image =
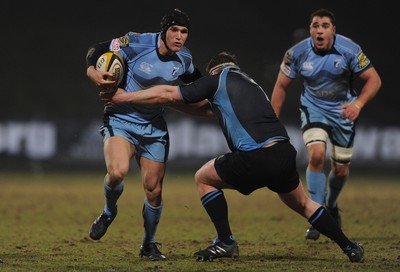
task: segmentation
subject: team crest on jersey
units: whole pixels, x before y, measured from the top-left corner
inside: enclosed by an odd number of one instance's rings
[[[368,58],[366,56],[362,51],[358,56],[357,58],[358,60],[358,67],[361,68],[365,67],[369,62]]]
[[[177,66],[173,67],[172,73],[172,77],[176,77],[177,72],[178,74],[179,68],[180,67],[175,67]]]
[[[336,68],[340,68],[341,62],[341,60],[339,59],[335,59],[334,62],[334,67]]]

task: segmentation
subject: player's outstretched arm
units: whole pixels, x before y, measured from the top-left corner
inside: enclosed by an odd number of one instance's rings
[[[182,104],[184,103],[177,86],[163,85],[157,85],[152,87],[145,90],[141,90],[133,92],[126,92],[123,88],[118,88],[116,92],[102,92],[99,94],[101,101],[105,102],[120,103],[152,104],[161,104],[169,106],[175,110],[188,114],[196,116],[207,117],[213,117],[214,115],[209,104],[207,100],[204,100],[196,103],[186,104]]]
[[[157,85],[146,89],[133,92],[126,92],[123,88],[118,88],[116,92],[111,93],[101,92],[99,95],[101,100],[105,102],[122,103],[150,104],[166,104],[183,103],[183,101],[177,86],[163,85]]]

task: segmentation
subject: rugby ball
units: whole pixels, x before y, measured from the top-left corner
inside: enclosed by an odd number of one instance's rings
[[[114,80],[116,81],[116,86],[120,84],[122,81],[124,77],[125,71],[125,67],[124,62],[121,56],[116,52],[110,52],[112,51],[102,54],[98,59],[96,65],[96,70],[106,72],[113,72],[115,76]],[[112,80],[112,78],[108,76],[107,80]]]

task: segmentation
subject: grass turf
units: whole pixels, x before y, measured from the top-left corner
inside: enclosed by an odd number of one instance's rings
[[[164,183],[164,207],[156,238],[162,245],[160,249],[169,258],[163,262],[152,262],[138,256],[143,233],[141,212],[144,196],[140,179],[133,175],[126,179],[124,193],[119,200],[119,214],[101,241],[92,241],[88,236],[89,227],[104,206],[102,182],[103,173],[67,174],[23,174],[1,173],[0,178],[0,271],[191,271],[383,271],[400,271],[400,182],[397,177],[387,177],[354,175],[349,179],[339,200],[344,232],[351,238],[363,243],[366,251],[364,263],[351,263],[336,244],[323,236],[317,241],[305,241],[304,234],[309,222],[285,206],[275,194],[266,189],[261,189],[248,196],[244,196],[234,191],[224,190],[228,202],[231,226],[240,248],[240,260],[220,259],[211,262],[196,262],[192,253],[208,246],[216,234],[213,226],[199,200],[192,175],[182,174],[167,174]]]

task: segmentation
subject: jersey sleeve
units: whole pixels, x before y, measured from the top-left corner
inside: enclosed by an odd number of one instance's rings
[[[184,74],[180,76],[180,79],[185,83],[189,83],[193,82],[198,79],[202,77],[202,75],[200,71],[197,67],[194,67],[193,73],[189,74]]]
[[[113,39],[111,42],[109,47],[110,51],[118,51],[128,46],[131,38],[130,37],[133,33],[130,32],[126,34],[125,35],[118,38]]]
[[[86,64],[87,68],[91,66],[96,66],[96,63],[99,57],[104,53],[110,50],[109,49],[109,48],[111,41],[110,39],[109,41],[101,42],[91,45],[88,50],[86,57]]]
[[[119,51],[120,49],[125,47],[129,45],[129,38],[131,34],[135,34],[130,32],[125,35],[121,37],[106,41],[97,43],[90,46],[87,53],[86,58],[86,63],[87,67],[91,66],[95,66],[98,59],[102,54],[108,51]]]
[[[369,67],[372,66],[370,61],[364,53],[360,50],[352,61],[352,68],[356,75],[357,74],[358,74],[365,70]]]
[[[303,59],[311,49],[311,38],[309,37],[299,42],[290,48],[286,51],[281,64],[280,69],[287,77],[292,78],[296,78],[301,69],[300,64],[303,60]]]
[[[291,48],[286,51],[281,64],[280,67],[281,72],[290,78],[295,78],[297,74],[297,69],[295,63],[296,63],[294,57],[294,52],[293,48]]]
[[[199,79],[189,84],[185,85],[180,85],[179,90],[184,103],[195,103],[201,101],[205,99],[211,99],[214,95],[218,88],[219,76],[215,75],[213,76],[206,76]]]

